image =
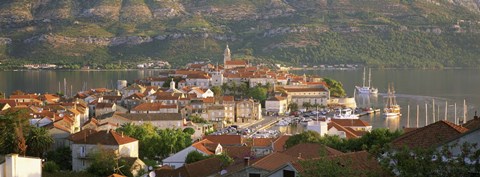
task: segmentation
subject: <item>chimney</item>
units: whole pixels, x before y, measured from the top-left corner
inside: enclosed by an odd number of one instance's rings
[[[123,138],[124,136],[124,132],[122,130],[121,135]]]
[[[298,153],[298,157],[296,158],[301,159],[303,157],[301,155],[303,154],[299,153]]]
[[[248,166],[250,165],[249,162],[250,164],[249,160],[250,162],[250,157],[244,157],[244,166]]]
[[[474,119],[478,119],[479,117],[477,115],[477,111],[475,111]]]

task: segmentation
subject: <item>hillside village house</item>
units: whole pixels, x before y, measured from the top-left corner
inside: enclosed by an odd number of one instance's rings
[[[286,97],[279,96],[275,96],[270,98],[265,101],[265,110],[266,114],[271,115],[284,115],[288,110],[288,102]]]
[[[262,118],[262,114],[261,105],[260,103],[256,102],[252,99],[249,99],[245,100],[237,101],[236,106],[236,117],[235,122],[247,122],[250,120],[258,120]]]
[[[100,116],[114,112],[117,110],[117,105],[114,103],[97,103],[94,110],[95,114],[96,117]]]
[[[123,98],[127,97],[135,93],[144,93],[145,91],[145,87],[141,85],[137,84],[133,83],[135,84],[133,84],[122,89],[121,91]]]
[[[96,132],[87,136],[78,138],[76,139],[72,139],[73,144],[71,145],[72,155],[72,171],[82,171],[89,167],[91,163],[91,157],[94,153],[99,152],[103,149],[106,150],[113,150],[118,156],[123,157],[138,157],[138,140],[124,135],[111,130],[107,131],[102,131]]]
[[[328,89],[324,86],[312,86],[314,87],[308,86],[283,86],[284,91],[285,91],[288,96],[291,103],[296,103],[299,107],[303,107],[303,103],[309,103],[312,105],[317,104],[321,106],[327,106],[328,102],[330,98],[330,93]]]
[[[178,113],[178,105],[174,104],[170,104],[168,105],[164,103],[142,103],[132,109],[131,109],[130,113],[134,114],[139,113],[151,114],[158,113]]]
[[[167,165],[171,167],[176,169],[181,167],[185,164],[185,160],[188,154],[193,151],[196,151],[206,156],[216,154],[220,154],[223,152],[223,148],[220,144],[216,143],[214,143],[206,139],[204,139],[194,143],[192,145],[162,160],[163,165]]]

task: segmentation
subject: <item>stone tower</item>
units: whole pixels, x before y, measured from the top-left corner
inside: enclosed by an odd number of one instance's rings
[[[231,55],[230,50],[228,44],[227,44],[225,49],[224,52],[224,65],[225,65],[227,61],[231,61]]]
[[[173,77],[170,83],[170,89],[174,90],[175,88],[175,81],[173,79]]]

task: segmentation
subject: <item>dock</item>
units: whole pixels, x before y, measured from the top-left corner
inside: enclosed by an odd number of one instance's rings
[[[379,112],[382,110],[378,109],[375,109],[371,111],[365,111],[358,113],[358,115],[359,117],[368,115],[373,114],[381,113]]]

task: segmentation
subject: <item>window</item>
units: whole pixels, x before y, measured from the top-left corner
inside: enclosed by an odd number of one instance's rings
[[[80,148],[80,157],[85,157],[85,148],[86,147],[82,146]]]
[[[261,175],[256,173],[249,173],[249,177],[261,177]]]
[[[283,170],[283,177],[295,177],[295,172],[290,170]]]

